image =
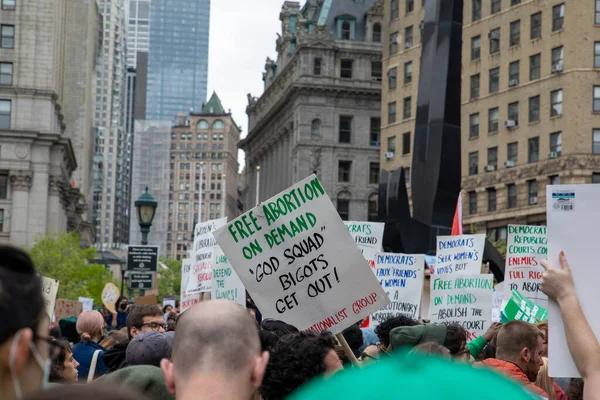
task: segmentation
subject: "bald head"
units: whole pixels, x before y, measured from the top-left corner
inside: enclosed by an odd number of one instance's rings
[[[186,311],[178,320],[172,358],[176,371],[183,378],[194,372],[212,372],[219,371],[235,373],[247,368],[253,368],[253,361],[261,355],[261,349],[257,326],[255,320],[240,306],[234,302],[223,300],[212,300],[198,303]]]

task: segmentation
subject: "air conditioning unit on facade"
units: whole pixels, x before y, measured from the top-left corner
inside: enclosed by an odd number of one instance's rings
[[[558,152],[549,152],[548,157],[550,159],[554,159],[558,157],[559,156]]]
[[[532,205],[538,204],[538,198],[537,196],[533,196],[529,198],[529,204]]]
[[[492,172],[496,170],[496,165],[490,164],[491,165],[486,165],[484,168],[485,171],[488,172]]]
[[[513,87],[518,85],[519,84],[519,80],[517,79],[513,79],[509,80],[509,87]]]
[[[511,160],[509,160],[504,162],[504,167],[509,168],[511,168],[515,166],[515,162]]]
[[[507,120],[505,121],[504,122],[504,126],[509,129],[517,126],[517,124],[515,120]]]
[[[559,73],[563,72],[563,66],[562,62],[560,62],[553,65],[552,66],[552,73]]]
[[[492,32],[491,31],[488,35],[488,38],[492,40],[500,40],[500,33],[496,31]]]
[[[422,30],[424,29],[424,22],[421,22],[419,25],[419,29]]]
[[[393,159],[395,157],[395,153],[393,152],[386,152],[385,154],[385,158],[388,160]]]
[[[411,48],[413,45],[413,43],[411,42],[406,42],[405,44],[405,48]]]

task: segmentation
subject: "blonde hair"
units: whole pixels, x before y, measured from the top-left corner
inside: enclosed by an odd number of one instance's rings
[[[101,336],[104,326],[105,321],[101,314],[97,311],[93,310],[94,311],[88,311],[82,312],[79,316],[77,320],[76,327],[77,332],[81,337],[82,342],[88,342],[93,338],[97,336]]]
[[[548,400],[555,400],[554,383],[554,379],[548,376],[548,359],[545,357],[543,357],[543,364],[540,368],[535,383],[535,385],[544,390],[548,395]]]
[[[99,344],[105,349],[107,350],[111,349],[114,345],[127,341],[128,338],[127,333],[123,332],[120,330],[116,330],[108,333]]]

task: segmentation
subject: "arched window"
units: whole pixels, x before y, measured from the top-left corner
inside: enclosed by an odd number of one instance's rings
[[[313,70],[313,74],[316,75],[321,75],[322,59],[320,58],[316,58],[314,59]]]
[[[223,121],[219,120],[216,120],[213,124],[213,129],[218,130],[223,130],[225,126],[224,125]]]
[[[368,221],[377,221],[378,217],[378,193],[374,193],[369,196],[368,201]]]
[[[342,21],[341,34],[341,39],[344,40],[350,40],[351,36],[351,26],[350,22],[346,21],[344,21],[343,23]]]
[[[311,136],[316,137],[321,135],[320,128],[321,130],[321,121],[318,119],[313,119],[311,125]]]
[[[197,129],[201,129],[204,130],[209,129],[209,125],[207,121],[205,120],[201,120],[198,122]]]
[[[376,22],[373,26],[373,30],[372,39],[373,42],[381,42],[381,24],[377,23]]]
[[[338,194],[337,199],[337,210],[342,220],[349,220],[350,215],[350,203],[352,197],[350,193],[346,191],[343,191]]]

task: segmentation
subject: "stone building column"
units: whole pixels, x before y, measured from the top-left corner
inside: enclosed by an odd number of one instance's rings
[[[48,203],[47,224],[47,228],[48,232],[57,232],[61,231],[60,227],[61,203],[61,184],[60,177],[51,175],[49,176],[48,189]]]
[[[291,167],[292,161],[291,156],[290,141],[288,133],[284,133],[283,146],[285,157],[285,161],[282,169],[284,184],[285,187],[289,187],[293,183],[291,177]]]
[[[12,202],[11,207],[11,216],[10,225],[11,231],[10,236],[10,240],[13,245],[20,246],[28,246],[28,214],[29,194],[33,179],[33,175],[32,171],[26,170],[11,170],[9,176],[11,191]]]
[[[283,139],[280,135],[276,144],[277,164],[276,187],[276,192],[278,193],[283,190],[285,190],[283,175],[285,159],[283,155]]]

